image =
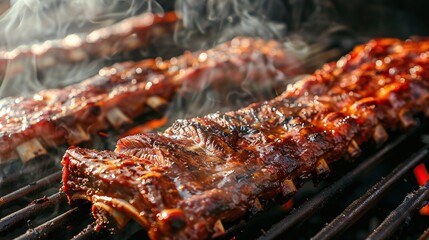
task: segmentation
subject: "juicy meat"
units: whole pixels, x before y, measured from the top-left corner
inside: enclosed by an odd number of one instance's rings
[[[297,190],[293,182],[300,182],[311,177],[320,178],[329,172],[328,164],[343,157],[354,158],[359,152],[358,145],[373,138],[377,143],[388,138],[383,128],[408,127],[413,124],[412,114],[428,110],[429,96],[429,40],[416,40],[378,39],[358,47],[337,62],[327,64],[310,76],[292,85],[280,96],[270,101],[254,104],[236,111],[212,114],[201,117],[177,121],[164,132],[130,136],[119,140],[115,152],[70,148],[63,158],[63,189],[71,202],[76,199],[86,199],[93,202],[93,212],[99,227],[115,223],[122,228],[131,217],[147,229],[151,238],[196,239],[215,237],[222,233],[219,221],[235,219],[246,213],[259,198],[270,198],[278,194],[289,196]]]
[[[261,85],[268,85],[274,80],[280,81],[287,75],[297,75],[299,62],[293,54],[289,54],[279,42],[244,38],[236,38],[231,41],[220,45],[210,50],[191,53],[187,52],[182,56],[168,60],[156,59],[150,59],[137,62],[124,62],[100,70],[99,74],[83,82],[60,89],[44,90],[30,97],[11,97],[0,100],[0,162],[14,157],[18,154],[24,161],[42,152],[41,148],[53,146],[66,142],[71,145],[89,140],[91,134],[109,126],[117,127],[124,123],[129,122],[137,116],[141,115],[148,107],[157,109],[168,103],[179,90],[190,91],[200,90],[209,84],[216,88],[222,87],[226,84],[240,86],[243,81],[254,81]]]
[[[151,39],[172,33],[179,20],[174,12],[168,12],[162,17],[150,13],[126,19],[116,24],[93,31],[86,35],[71,34],[63,39],[55,40],[29,46],[21,46],[15,49],[8,51],[0,51],[0,80],[7,74],[7,77],[11,77],[23,72],[27,61],[35,61],[37,70],[45,69],[54,66],[59,63],[72,63],[94,58],[111,56],[119,52],[132,50],[147,45]]]

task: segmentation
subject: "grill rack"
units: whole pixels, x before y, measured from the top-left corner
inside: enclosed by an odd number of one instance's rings
[[[46,176],[35,180],[26,175],[38,168],[37,163],[15,174],[0,179],[0,191],[3,196],[0,200],[0,235],[7,239],[32,239],[49,238],[53,236],[72,239],[122,239],[133,238],[137,236],[147,238],[146,233],[134,222],[127,225],[126,229],[111,235],[106,229],[96,233],[93,227],[94,221],[89,215],[89,204],[84,202],[74,207],[67,206],[65,193],[57,193],[60,186],[61,173],[59,159],[48,158],[45,162],[41,158],[37,161],[44,170],[40,175]],[[417,165],[429,158],[429,143],[425,143],[420,140],[428,131],[427,126],[423,125],[393,138],[381,148],[377,150],[372,155],[356,162],[351,170],[331,183],[307,200],[301,203],[289,212],[283,211],[281,219],[272,223],[267,230],[259,229],[259,237],[252,234],[253,238],[258,238],[263,240],[280,238],[291,231],[297,231],[327,203],[331,202],[358,181],[359,177],[381,163],[392,159],[391,155],[408,146],[410,141],[418,141],[416,150],[412,150],[405,158],[401,156],[401,163],[396,164],[394,169],[362,194],[330,222],[315,234],[311,239],[331,239],[338,236],[349,228],[377,203],[390,189]],[[429,181],[405,197],[403,201],[382,221],[366,239],[388,239],[406,222],[423,206],[429,202]],[[266,221],[269,210],[228,226],[224,239],[238,239],[259,220]],[[419,235],[419,239],[427,239],[429,235],[429,222],[427,222],[423,231]],[[15,210],[11,205],[21,201],[25,206]],[[15,184],[20,187],[14,189],[10,186]],[[6,186],[7,194],[2,190]],[[62,231],[65,227],[69,231]],[[279,210],[273,206],[274,211]]]

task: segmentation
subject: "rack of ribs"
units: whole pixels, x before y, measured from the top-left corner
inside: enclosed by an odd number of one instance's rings
[[[243,80],[252,81],[261,85],[271,84],[272,80],[282,81],[287,76],[293,76],[299,73],[299,59],[293,54],[288,52],[280,42],[239,37],[211,49],[192,53],[188,52],[181,56],[167,60],[158,59],[148,59],[137,62],[125,62],[101,69],[98,75],[80,83],[68,86],[62,89],[54,89],[44,90],[32,96],[26,97],[10,97],[0,100],[0,162],[18,158],[25,161],[47,152],[47,148],[62,144],[74,145],[91,139],[91,135],[102,129],[113,127],[117,128],[141,115],[149,109],[159,109],[165,106],[178,92],[200,90],[209,85],[220,87],[233,83],[239,87]]]
[[[7,77],[12,77],[24,71],[26,64],[29,60],[35,61],[36,70],[42,70],[54,66],[59,63],[69,63],[78,62],[89,59],[111,56],[119,52],[125,52],[145,46],[147,46],[152,39],[164,35],[170,34],[180,25],[180,21],[174,12],[168,12],[161,16],[148,13],[139,16],[128,18],[116,24],[93,31],[88,34],[71,34],[62,39],[47,41],[43,43],[26,46],[20,46],[15,49],[7,51],[0,51],[0,79],[7,75]]]
[[[131,218],[146,228],[151,239],[200,239],[217,237],[224,232],[222,221],[237,219],[251,209],[258,209],[260,200],[280,195],[288,198],[296,192],[298,184],[309,178],[319,180],[330,174],[329,164],[342,158],[355,158],[360,152],[359,144],[372,140],[379,144],[388,139],[386,130],[399,127],[408,128],[416,123],[413,117],[418,112],[429,113],[429,40],[416,40],[378,39],[357,47],[338,61],[327,64],[313,74],[291,85],[279,96],[269,101],[254,104],[238,110],[224,113],[215,113],[200,117],[175,121],[166,131],[129,136],[119,140],[115,151],[102,151],[71,147],[63,157],[63,190],[71,203],[79,199],[84,199],[92,202],[92,211],[99,227],[123,227]]]

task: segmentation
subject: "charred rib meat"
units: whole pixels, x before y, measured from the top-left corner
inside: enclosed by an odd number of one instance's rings
[[[27,46],[21,46],[13,50],[7,51],[0,51],[0,79],[7,74],[8,78],[20,73],[25,69],[25,61],[35,59],[36,66],[38,70],[45,69],[53,66],[59,63],[69,63],[83,61],[83,60],[109,56],[121,51],[129,51],[147,45],[149,41],[153,38],[172,33],[179,21],[174,12],[168,12],[162,17],[152,14],[146,14],[126,19],[114,25],[96,30],[84,36],[73,34],[59,40],[48,41],[44,43]]]
[[[235,219],[241,216],[262,198],[270,198],[278,194],[289,196],[297,190],[293,182],[326,175],[329,171],[328,164],[343,157],[355,157],[359,152],[359,144],[373,138],[378,142],[387,138],[385,128],[408,127],[413,124],[412,117],[415,112],[428,111],[429,89],[429,42],[425,40],[414,40],[378,39],[358,47],[338,61],[326,65],[312,75],[291,86],[280,96],[270,101],[254,104],[233,112],[211,114],[203,117],[176,121],[170,128],[163,132],[130,136],[119,140],[115,152],[70,148],[63,158],[63,189],[71,202],[77,199],[86,199],[93,202],[93,212],[99,227],[114,223],[123,227],[131,217],[146,228],[153,239],[197,239],[214,237],[222,233],[221,221]]]
[[[63,89],[44,90],[30,97],[11,97],[0,100],[0,162],[19,156],[24,161],[45,152],[45,148],[66,142],[72,145],[91,139],[91,134],[109,126],[118,127],[124,123],[129,122],[149,108],[157,109],[168,103],[181,86],[185,83],[187,87],[186,91],[198,90],[209,84],[218,85],[234,82],[239,86],[244,79],[256,81],[261,84],[268,83],[270,79],[283,79],[285,75],[292,75],[297,73],[297,58],[292,54],[288,54],[279,42],[271,41],[266,41],[247,38],[236,38],[213,49],[188,54],[165,61],[161,59],[151,59],[138,62],[127,62],[118,64],[102,69],[99,74],[81,83],[69,86]],[[263,72],[259,67],[264,67]]]

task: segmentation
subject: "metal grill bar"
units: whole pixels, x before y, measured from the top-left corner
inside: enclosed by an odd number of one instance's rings
[[[387,239],[393,235],[395,231],[406,219],[410,217],[412,213],[416,211],[423,206],[425,202],[429,199],[429,181],[427,181],[425,185],[422,186],[416,191],[407,195],[402,203],[393,211],[389,215],[373,232],[367,239],[370,240],[376,240]]]
[[[88,209],[82,206],[76,207],[56,217],[33,229],[31,229],[24,234],[15,239],[17,240],[30,240],[44,238],[48,237],[49,233],[63,229],[74,220],[83,216]],[[90,204],[86,204],[87,206]]]
[[[357,177],[371,167],[379,163],[386,157],[388,153],[392,151],[407,139],[411,134],[404,134],[395,139],[394,141],[384,147],[375,154],[359,165],[340,179],[328,187],[323,190],[317,195],[304,203],[290,214],[274,225],[262,236],[259,239],[263,240],[274,239],[297,224],[301,223],[316,213],[322,205],[353,183]]]
[[[37,161],[37,164],[32,164],[28,166],[23,167],[23,168],[15,173],[11,174],[8,175],[2,178],[0,178],[0,188],[2,188],[6,186],[11,185],[17,182],[21,182],[29,178],[27,177],[31,175],[32,175],[36,172],[40,172],[43,168],[44,169],[48,172],[54,170],[59,170],[59,167],[55,165],[53,158],[49,158],[45,159],[34,159],[34,161]]]
[[[374,205],[384,194],[396,182],[404,175],[429,155],[429,146],[425,146],[425,147],[397,167],[386,177],[377,183],[362,196],[351,204],[340,214],[311,239],[330,239],[347,229]]]
[[[63,193],[56,193],[43,201],[28,205],[28,206],[13,213],[1,219],[0,220],[0,234],[8,232],[19,224],[29,219],[33,218],[38,214],[51,208],[54,208],[57,204],[66,203],[66,195]]]
[[[429,239],[429,229],[428,227],[418,239],[419,240],[425,240]]]
[[[63,172],[59,171],[37,181],[17,190],[0,198],[0,208],[26,195],[31,193],[45,188],[61,179],[62,173]]]

